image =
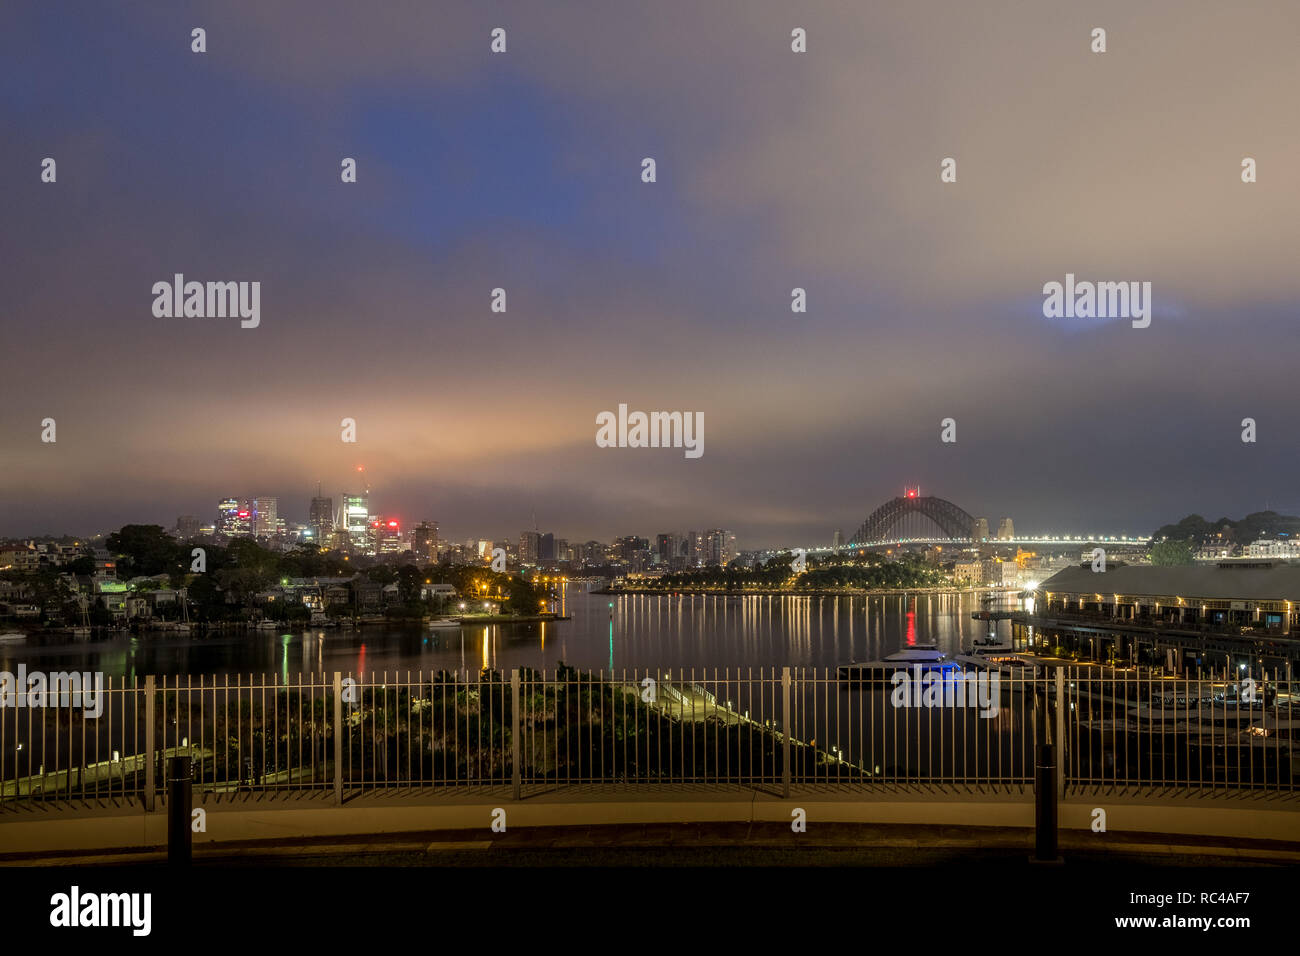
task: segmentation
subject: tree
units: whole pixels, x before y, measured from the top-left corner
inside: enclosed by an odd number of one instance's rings
[[[425,578],[419,568],[409,563],[398,568],[395,576],[399,591],[399,600],[404,605],[410,605],[419,601],[422,585]]]
[[[164,573],[173,574],[177,571],[182,561],[183,548],[158,525],[126,525],[109,536],[106,543],[109,550],[125,559],[126,576],[146,575],[152,576]]]
[[[1194,564],[1193,550],[1190,541],[1163,541],[1154,543],[1151,547],[1151,562],[1153,566],[1188,566]]]

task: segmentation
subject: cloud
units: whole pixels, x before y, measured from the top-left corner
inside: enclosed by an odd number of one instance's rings
[[[1300,291],[1292,261],[1300,217],[1285,165],[1300,145],[1289,117],[1296,9],[1274,4],[1029,5],[696,3],[409,4],[374,11],[352,3],[136,5],[65,20],[10,11],[1,44],[12,113],[1,280],[8,293],[0,437],[13,468],[0,475],[0,495],[41,488],[24,513],[0,515],[0,533],[32,532],[77,520],[203,510],[220,494],[275,492],[301,518],[314,480],[341,485],[361,455],[394,507],[473,533],[530,503],[571,539],[696,523],[738,527],[753,543],[850,524],[907,480],[930,484],[971,508],[1003,508],[1021,521],[1163,522],[1181,508],[1232,513],[1279,487],[1293,453],[1271,442],[1290,432],[1288,341]],[[593,413],[621,402],[648,409],[703,410],[709,427],[706,458],[692,464],[594,449]],[[1152,281],[1156,318],[1146,331],[1116,323],[1056,325],[1041,319],[1041,286],[1065,274]],[[199,279],[262,279],[263,328],[150,317],[148,287],[178,270]],[[1223,438],[1222,391],[1247,378],[1242,405],[1270,423],[1255,459],[1221,458],[1223,473],[1208,474],[1191,453]],[[60,419],[58,451],[32,443],[44,414]],[[42,187],[34,171],[42,155],[59,157],[60,183]],[[362,423],[360,449],[336,441],[344,414]],[[643,155],[659,160],[660,182],[646,187],[636,176]],[[341,156],[360,158],[356,187],[337,182]],[[958,417],[959,445],[941,446],[937,422]],[[191,25],[208,29],[209,54],[188,53]],[[488,53],[488,30],[508,29],[509,53]],[[1110,52],[1088,53],[1089,30],[1106,26]],[[789,312],[791,287],[808,289],[809,313]],[[789,52],[792,26],[808,29],[809,53]],[[489,313],[488,291],[507,288],[509,312]],[[1244,155],[1259,160],[1260,182],[1239,182]],[[958,182],[939,183],[939,161],[957,158]],[[1178,484],[1168,497],[1132,491]]]

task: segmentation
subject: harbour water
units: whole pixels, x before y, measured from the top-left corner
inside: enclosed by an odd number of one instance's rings
[[[325,629],[285,632],[247,630],[194,636],[143,633],[96,641],[0,646],[0,670],[14,671],[20,662],[30,670],[102,672],[113,679],[156,675],[245,674],[352,673],[530,668],[551,671],[561,663],[587,671],[657,670],[795,667],[832,669],[844,662],[877,659],[904,646],[931,642],[950,655],[987,633],[988,624],[971,620],[971,612],[981,609],[980,594],[955,592],[843,597],[604,595],[570,587],[556,607],[572,620],[540,623],[469,625],[454,629],[375,625],[353,630]],[[1010,638],[1009,622],[999,623],[999,635]]]

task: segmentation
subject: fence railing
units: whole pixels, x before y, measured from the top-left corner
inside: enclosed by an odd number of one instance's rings
[[[1035,745],[1048,739],[1058,744],[1058,782],[1068,789],[1160,788],[1187,791],[1295,792],[1300,739],[1293,716],[1295,689],[1287,681],[1234,685],[1219,681],[1157,678],[1073,666],[1035,673],[987,673],[983,676],[905,672],[849,682],[832,670],[772,668],[601,672],[519,670],[509,673],[400,672],[346,674],[184,676],[105,681],[97,717],[81,707],[8,695],[0,709],[0,809],[50,801],[137,800],[152,808],[168,756],[190,755],[197,792],[222,793],[323,792],[339,800],[366,791],[509,789],[517,797],[568,786],[729,786],[788,790],[813,785],[852,791],[904,787],[1032,789]]]

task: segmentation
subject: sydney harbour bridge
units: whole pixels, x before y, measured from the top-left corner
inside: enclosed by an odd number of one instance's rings
[[[918,488],[909,488],[901,495],[883,503],[867,517],[846,544],[851,548],[891,547],[908,544],[977,544],[974,536],[977,518],[955,503],[936,496],[922,496]],[[998,522],[993,518],[988,536],[980,540],[1001,543],[1045,544],[1079,542],[1112,542],[1135,545],[1148,541],[1146,537],[1121,535],[1062,535],[997,537]]]
[[[933,496],[922,496],[918,489],[907,489],[904,494],[882,504],[866,518],[848,543],[850,547],[869,547],[910,542],[971,543],[976,518],[959,506],[948,500]]]

